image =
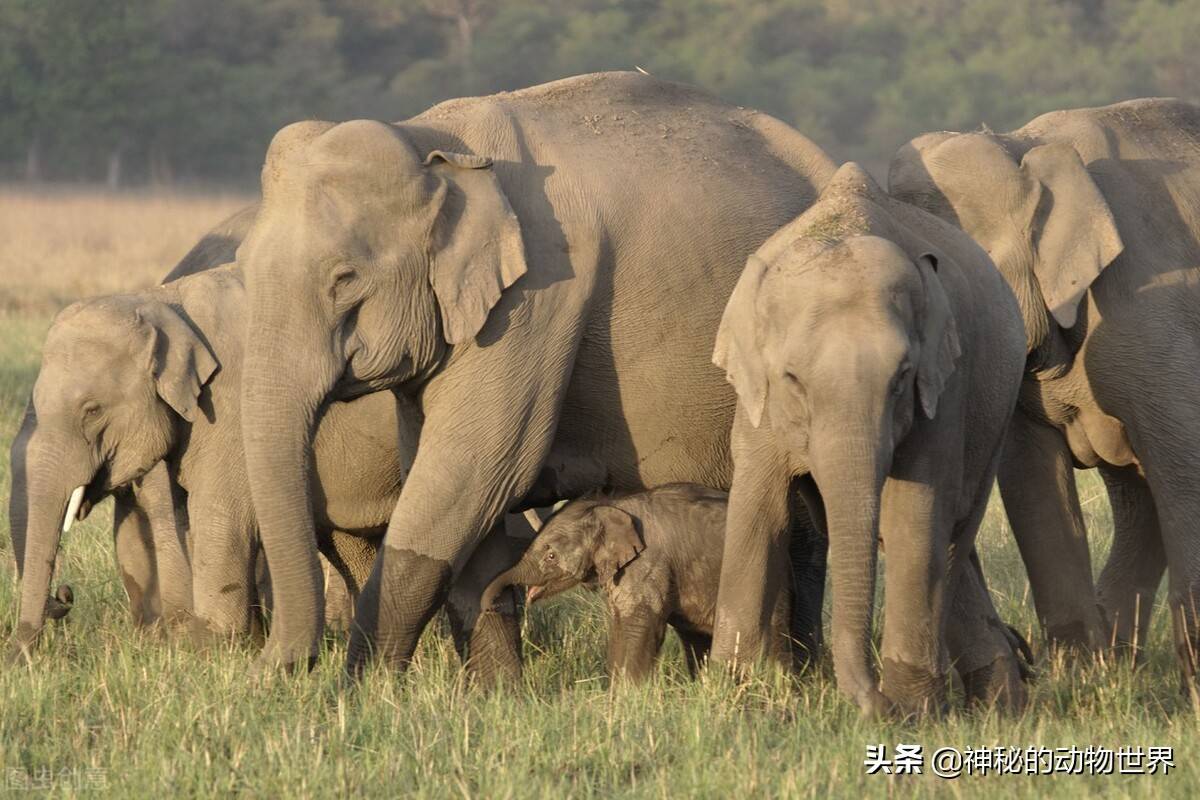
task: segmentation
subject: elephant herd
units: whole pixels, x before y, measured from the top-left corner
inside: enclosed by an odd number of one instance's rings
[[[801,667],[820,655],[826,571],[832,592],[829,642],[839,690],[867,714],[924,713],[944,707],[950,671],[957,670],[969,700],[1019,707],[1025,702],[1023,644],[995,612],[973,542],[997,479],[1047,639],[1070,647],[1139,649],[1164,571],[1180,672],[1194,697],[1200,618],[1200,164],[1200,106],[1157,98],[1043,115],[1011,134],[930,132],[899,148],[883,187],[854,162],[838,167],[818,146],[779,120],[640,73],[599,73],[497,95],[446,101],[405,122],[296,122],[273,137],[262,169],[262,202],[219,225],[153,290],[81,301],[59,314],[48,335],[34,392],[12,450],[11,534],[22,586],[11,656],[28,659],[46,619],[67,613],[51,588],[60,535],[104,497],[114,496],[116,553],[135,622],[185,620],[202,637],[253,634],[269,594],[270,622],[258,669],[306,669],[316,659],[326,623],[326,585],[343,585],[354,603],[345,671],[355,678],[374,660],[403,670],[431,616],[445,606],[460,653],[483,681],[520,673],[519,584],[535,599],[586,582],[608,597],[613,674],[646,675],[668,624],[680,632],[692,670],[706,659],[735,667],[768,657]],[[1115,513],[1112,553],[1095,586],[1073,469],[1099,468]],[[879,677],[870,652],[878,548],[887,551]],[[536,531],[518,512],[565,503]]]

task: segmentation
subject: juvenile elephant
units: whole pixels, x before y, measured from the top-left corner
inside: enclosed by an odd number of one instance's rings
[[[683,645],[689,671],[694,676],[710,649],[725,529],[727,494],[692,484],[673,484],[620,497],[597,497],[571,501],[546,521],[519,562],[489,585],[482,602],[486,609],[500,590],[514,584],[528,587],[527,602],[542,600],[583,584],[599,588],[605,596],[608,614],[608,664],[610,675],[638,680],[650,675],[668,625],[674,628]],[[788,654],[791,590],[781,593],[771,616],[771,631],[779,651]]]
[[[22,585],[20,621],[14,646],[27,651],[40,631],[60,535],[102,498],[113,493],[117,558],[136,622],[194,617],[203,630],[224,634],[249,632],[256,603],[256,524],[245,473],[238,416],[244,324],[244,289],[239,269],[227,267],[200,273],[148,291],[79,302],[59,314],[46,338],[43,361],[24,422],[13,444],[12,533]],[[353,598],[368,575],[381,536],[414,454],[420,429],[420,409],[389,391],[324,408],[317,435],[311,480],[320,546]],[[493,547],[491,556],[499,559],[487,574],[468,573],[480,589],[520,554]],[[61,604],[51,602],[50,615],[59,615]]]
[[[890,165],[889,190],[962,228],[987,250],[1018,298],[1027,336],[1027,370],[999,472],[1000,491],[1029,575],[1037,613],[1049,638],[1061,643],[1099,649],[1112,640],[1134,647],[1145,634],[1164,568],[1169,569],[1169,599],[1179,660],[1186,677],[1195,678],[1200,600],[1200,543],[1194,525],[1200,514],[1200,322],[1200,196],[1200,107],[1172,99],[1145,99],[1105,107],[1051,112],[1008,134],[932,132],[915,139],[898,152]],[[1110,558],[1099,579],[1100,611],[1097,607],[1086,536],[1072,468],[1098,467],[1109,492],[1115,530]]]
[[[889,198],[856,163],[842,166],[810,209],[780,230],[752,255],[730,298],[716,337],[713,362],[725,370],[739,397],[732,436],[734,468],[712,655],[723,660],[758,649],[780,562],[779,532],[787,527],[787,486],[797,477],[810,475],[822,497],[830,544],[829,563],[832,591],[832,650],[839,689],[869,714],[893,708],[919,712],[942,706],[946,690],[947,638],[961,622],[949,607],[978,577],[968,558],[988,500],[1004,432],[1017,397],[1024,356],[1023,331],[1016,302],[985,253],[963,233],[916,208]],[[877,688],[869,652],[878,541],[887,551],[881,687]],[[989,630],[997,654],[1008,647],[998,619]],[[1019,705],[1024,695],[1010,693],[1005,699]]]
[[[811,141],[769,116],[723,104],[696,90],[633,72],[580,76],[511,93],[448,101],[407,122],[304,122],[284,128],[272,141],[262,173],[262,210],[238,252],[246,272],[250,315],[241,411],[249,479],[273,580],[276,622],[262,662],[305,666],[316,656],[323,618],[307,468],[318,409],[328,400],[391,387],[419,400],[425,418],[420,444],[370,578],[359,599],[347,666],[353,676],[374,656],[399,669],[407,664],[421,632],[479,542],[506,511],[544,505],[596,489],[635,490],[680,480],[727,488],[732,474],[727,441],[735,397],[708,363],[712,333],[747,254],[813,200],[835,167]],[[806,604],[819,625],[819,601]]]

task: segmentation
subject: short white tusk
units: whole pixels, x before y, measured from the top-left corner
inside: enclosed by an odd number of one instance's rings
[[[552,511],[557,512],[570,501],[566,499],[558,500],[552,507]]]
[[[535,509],[530,509],[524,510],[523,514],[528,523],[536,533],[540,528],[542,523]]]
[[[80,485],[74,489],[70,497],[68,505],[62,526],[62,531],[64,534],[68,532],[79,511],[83,500],[85,489],[85,485]]]

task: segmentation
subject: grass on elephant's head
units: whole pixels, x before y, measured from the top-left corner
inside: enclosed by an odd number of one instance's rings
[[[678,644],[670,634],[658,676],[643,687],[611,687],[604,673],[605,628],[597,599],[580,591],[533,607],[526,626],[527,671],[520,685],[505,693],[484,694],[465,688],[454,650],[436,619],[404,678],[372,669],[352,692],[340,687],[344,644],[330,640],[314,673],[254,683],[246,677],[255,655],[248,646],[199,651],[176,639],[131,629],[113,559],[108,503],[66,536],[58,576],[76,588],[76,606],[66,621],[51,625],[30,666],[0,668],[0,787],[13,788],[51,775],[55,794],[314,796],[338,795],[460,797],[793,797],[987,795],[1187,796],[1200,790],[1197,718],[1181,701],[1164,612],[1159,608],[1149,639],[1149,658],[1141,669],[1058,658],[1040,662],[1028,712],[1016,718],[963,710],[920,724],[864,721],[837,693],[827,664],[799,681],[769,670],[736,684],[718,673],[688,681]],[[134,288],[159,276],[157,268],[137,277],[125,270],[133,253],[162,251],[171,264],[196,237],[241,202],[125,196],[106,209],[103,199],[38,196],[25,203],[26,222],[16,225],[0,210],[0,312],[0,637],[7,638],[17,615],[17,590],[7,524],[8,448],[36,373],[40,344],[52,312],[80,292]],[[1039,777],[990,774],[945,782],[930,775],[865,775],[867,744],[922,743],[927,757],[936,747],[1174,746],[1176,767],[1169,776]],[[984,565],[1001,614],[1036,643],[1040,637],[1020,558],[996,501],[980,534]],[[1111,520],[1099,480],[1081,472],[1081,491],[1097,564],[1106,556]],[[142,244],[115,244],[103,261],[77,255],[95,250],[87,239],[135,220],[156,220],[170,207],[184,222],[129,226],[148,240]],[[6,271],[23,249],[41,256],[44,269],[25,272],[19,289]],[[70,216],[94,201],[103,224]],[[14,246],[3,237],[23,225],[24,245]]]

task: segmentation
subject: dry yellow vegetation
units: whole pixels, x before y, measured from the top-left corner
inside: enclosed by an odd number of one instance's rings
[[[4,187],[0,189],[0,312],[46,315],[82,297],[146,288],[158,282],[205,231],[234,211],[252,201],[246,195],[186,193],[155,191],[113,193],[91,188],[36,188]]]

